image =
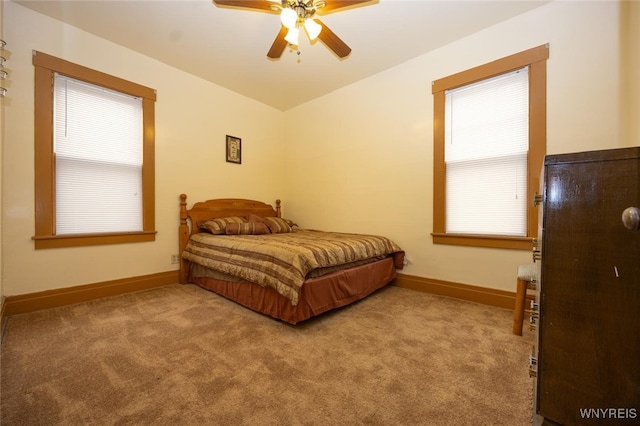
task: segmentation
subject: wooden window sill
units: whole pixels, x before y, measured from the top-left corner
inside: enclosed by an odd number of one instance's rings
[[[78,234],[70,235],[32,236],[35,243],[35,249],[57,248],[83,246],[110,244],[114,244],[155,241],[155,236],[158,231],[143,232],[99,234]]]
[[[501,236],[485,235],[463,234],[439,233],[432,233],[433,241],[434,244],[439,244],[456,245],[482,247],[524,250],[532,250],[533,246],[533,237],[517,237]]]

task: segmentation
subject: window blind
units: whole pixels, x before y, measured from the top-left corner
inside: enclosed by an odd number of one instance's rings
[[[529,135],[529,118],[528,67],[516,71],[447,91],[445,95],[446,233],[453,233],[525,236],[527,231],[527,159]]]
[[[74,234],[142,231],[142,156],[143,152],[142,99],[56,74],[54,82],[54,127],[56,230],[57,235]]]

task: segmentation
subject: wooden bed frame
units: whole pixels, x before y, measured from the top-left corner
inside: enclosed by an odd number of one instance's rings
[[[201,232],[196,225],[200,222],[216,217],[239,216],[247,217],[250,213],[264,217],[281,217],[281,201],[277,198],[275,210],[271,205],[258,201],[245,199],[217,199],[194,203],[191,209],[187,209],[187,194],[180,194],[180,201],[179,251],[181,257],[191,235]],[[180,284],[187,284],[188,262],[180,257]]]
[[[250,213],[264,217],[281,217],[281,201],[276,199],[276,208],[259,201],[243,199],[217,199],[194,203],[191,209],[187,209],[186,194],[180,194],[180,216],[179,237],[180,259],[180,283],[185,284],[192,282],[201,287],[223,296],[257,312],[294,324],[327,311],[342,307],[361,299],[388,284],[396,278],[396,269],[402,269],[404,252],[395,253],[389,257],[362,265],[336,271],[319,277],[307,279],[302,287],[298,303],[295,307],[289,300],[271,288],[248,282],[235,282],[192,275],[190,262],[182,258],[182,254],[191,236],[200,232],[198,222],[231,216],[241,216],[248,217]]]

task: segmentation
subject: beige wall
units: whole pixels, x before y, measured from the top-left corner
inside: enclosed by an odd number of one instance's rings
[[[621,45],[624,66],[621,73],[621,92],[622,110],[626,123],[625,128],[628,142],[630,146],[635,146],[640,145],[640,1],[626,1],[621,4],[621,10],[620,14],[621,22],[621,33],[623,37],[623,42]]]
[[[620,43],[620,37],[637,37],[640,20],[637,5],[632,6],[627,30],[621,31],[621,6],[614,2],[555,2],[478,33],[284,113],[268,107],[5,0],[5,37],[12,45],[12,99],[5,112],[5,148],[3,162],[3,260],[2,281],[5,295],[14,295],[173,270],[169,256],[177,252],[178,193],[187,192],[191,201],[220,197],[244,197],[270,201],[282,197],[284,213],[306,227],[340,231],[381,233],[394,238],[406,251],[411,264],[403,271],[408,274],[513,291],[517,265],[531,260],[529,252],[432,245],[430,236],[432,219],[432,80],[541,44],[550,43],[548,67],[548,153],[560,153],[640,144],[637,121],[620,114],[627,108],[633,117],[638,117],[638,41]],[[156,203],[158,237],[155,243],[33,251],[33,85],[32,48],[156,88]],[[226,164],[223,155],[225,133],[243,138],[243,165]],[[319,118],[316,122],[295,120],[306,115]],[[630,89],[636,97],[623,95]]]
[[[12,71],[11,104],[5,107],[5,145],[3,167],[3,225],[4,267],[2,272],[5,295],[15,295],[174,270],[178,267],[170,263],[170,256],[178,252],[177,241],[179,194],[185,192],[191,201],[222,197],[253,198],[272,202],[285,192],[280,153],[284,150],[283,139],[282,112],[160,63],[149,58],[34,12],[12,2],[4,2],[4,32],[11,45],[11,67]],[[31,60],[32,49],[40,51],[157,89],[156,116],[156,228],[158,232],[156,242],[66,249],[34,250],[31,238],[34,232],[33,71]],[[225,163],[225,133],[243,138],[243,165]]]
[[[517,265],[531,261],[531,252],[480,248],[467,248],[432,244],[430,233],[432,229],[432,81],[481,64],[546,43],[550,44],[550,57],[548,61],[548,143],[547,152],[551,154],[626,146],[628,141],[621,139],[620,96],[619,83],[620,45],[619,4],[612,2],[554,2],[455,42],[384,72],[286,112],[287,169],[287,214],[307,227],[386,234],[405,249],[411,262],[403,272],[412,275],[514,291]],[[299,116],[321,117],[317,122],[297,121]]]
[[[3,202],[2,201],[2,160],[4,149],[4,112],[5,98],[0,98],[0,211],[2,211]],[[3,282],[3,272],[2,239],[0,238],[0,312],[4,301],[5,296]],[[0,2],[0,39],[4,39],[4,6],[3,2]],[[2,235],[3,222],[1,214],[0,217],[0,236]],[[7,82],[3,82],[2,86],[7,87]]]

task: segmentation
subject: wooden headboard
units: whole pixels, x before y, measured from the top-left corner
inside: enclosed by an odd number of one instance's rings
[[[231,216],[241,216],[248,217],[249,213],[264,217],[281,217],[281,200],[276,200],[276,209],[269,205],[259,201],[244,199],[213,199],[195,203],[191,209],[187,209],[187,194],[180,194],[180,201],[179,251],[180,255],[180,283],[186,283],[187,275],[188,262],[182,259],[181,255],[191,235],[200,232],[197,225],[198,223],[209,219],[226,217]]]

